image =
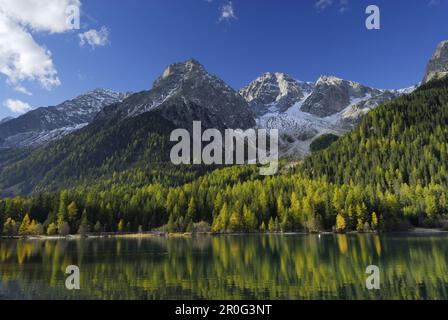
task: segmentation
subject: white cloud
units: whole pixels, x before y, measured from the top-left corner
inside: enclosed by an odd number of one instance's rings
[[[8,100],[4,101],[3,105],[11,111],[15,113],[20,114],[24,113],[32,109],[32,108],[28,103],[18,100],[10,99],[6,99]]]
[[[67,16],[66,11],[67,7],[74,5],[80,7],[80,0],[0,0],[0,73],[4,74],[7,78],[7,82],[14,87],[18,91],[24,93],[30,93],[20,83],[24,81],[37,81],[43,88],[48,89],[60,85],[60,81],[49,50],[35,42],[32,34],[37,32],[62,33],[71,29],[71,27],[67,22]]]
[[[348,4],[349,6],[348,0],[340,0],[339,4],[340,8],[339,6],[339,12],[342,13],[346,12],[348,9]]]
[[[335,2],[335,0],[317,0],[315,3],[315,7],[316,7],[318,11],[323,11],[327,9],[328,7],[332,6]],[[338,12],[342,14],[343,13],[345,13],[349,8],[349,0],[341,0],[337,1]]]
[[[333,4],[333,0],[319,0],[315,3],[315,7],[319,10],[325,10],[325,9]]]
[[[440,4],[440,0],[431,0],[428,4],[428,6],[436,6]]]
[[[109,31],[104,25],[99,31],[92,29],[78,35],[80,40],[79,44],[80,44],[81,47],[87,44],[91,46],[91,48],[94,48],[98,46],[104,46],[108,44],[109,42]]]
[[[229,21],[233,19],[237,19],[237,18],[234,11],[233,4],[231,1],[221,7],[221,15],[219,21]]]
[[[30,92],[24,87],[20,85],[18,85],[14,87],[14,90],[23,94],[30,96],[33,94]]]
[[[7,75],[8,83],[14,86],[19,86],[20,82],[27,80],[38,81],[42,87],[49,89],[60,84],[60,82],[49,51],[35,42],[31,34],[19,25],[13,22],[5,16],[0,13],[0,73]]]
[[[33,31],[38,32],[61,33],[65,32],[71,29],[71,27],[67,22],[67,15],[66,11],[69,6],[81,6],[80,0],[0,0],[0,11],[18,24]]]

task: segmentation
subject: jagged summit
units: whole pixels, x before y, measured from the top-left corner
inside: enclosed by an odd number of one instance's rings
[[[426,83],[434,79],[438,79],[448,75],[448,39],[439,43],[437,47],[435,52],[429,62],[427,66],[424,78],[422,83]]]
[[[315,84],[315,87],[324,86],[347,86],[352,88],[355,90],[363,90],[363,88],[372,89],[374,88],[372,88],[365,86],[357,82],[349,80],[346,80],[336,76],[332,75],[321,75]],[[373,89],[375,90],[379,90],[380,89]]]
[[[202,76],[209,76],[204,66],[194,59],[189,59],[189,60],[182,62],[171,64],[166,68],[162,74],[153,84],[153,88],[159,86],[163,85],[167,81],[180,81],[187,78]]]
[[[336,85],[340,84],[345,81],[346,81],[341,78],[331,75],[321,75],[316,82],[315,85],[328,84]]]
[[[157,110],[176,125],[183,127],[195,120],[201,120],[205,126],[246,129],[255,126],[253,114],[245,100],[221,79],[208,73],[204,66],[194,59],[169,65],[155,82],[150,90],[132,96],[112,110],[107,110],[98,118],[112,118],[117,119],[132,118],[147,112]]]
[[[282,73],[265,73],[240,90],[240,93],[257,113],[257,124],[259,128],[279,129],[281,136],[281,143],[284,155],[301,156],[308,154],[310,142],[321,134],[330,133],[340,135],[351,129],[372,109],[385,102],[412,91],[415,87],[399,90],[382,90],[368,87],[356,82],[347,80],[331,75],[321,75],[314,84],[296,80],[292,77]]]
[[[361,100],[380,95],[381,94],[381,90],[368,87],[356,82],[342,79],[334,76],[321,76],[317,81],[311,94],[302,105],[301,110],[320,117],[327,117],[342,111],[356,100]]]
[[[263,74],[248,85],[240,90],[239,92],[246,100],[257,114],[261,115],[278,110],[281,111],[285,111],[301,99],[311,91],[312,85],[297,80],[285,73],[277,72],[273,73],[269,72]]]

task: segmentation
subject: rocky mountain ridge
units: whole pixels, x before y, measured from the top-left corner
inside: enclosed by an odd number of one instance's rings
[[[130,93],[120,93],[109,90],[101,89],[96,89],[55,106],[37,108],[26,113],[18,117],[5,122],[0,123],[0,147],[7,148],[12,148],[34,146],[58,139],[89,124],[95,117],[105,106],[122,101]]]

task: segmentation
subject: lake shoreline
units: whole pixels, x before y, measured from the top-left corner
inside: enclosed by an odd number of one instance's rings
[[[111,233],[76,235],[69,235],[65,236],[55,235],[53,236],[41,235],[29,236],[31,235],[21,236],[0,236],[1,240],[60,240],[100,239],[114,238],[123,239],[136,239],[155,238],[159,237],[164,238],[177,238],[209,235],[207,236],[236,235],[325,235],[344,234],[348,235],[359,234],[398,234],[402,233],[425,234],[435,234],[448,233],[448,231],[445,231],[439,228],[415,228],[405,231],[377,232],[363,232],[351,231],[340,233],[341,232],[325,231],[316,233],[298,232],[262,232],[246,233],[242,232],[238,233],[224,233],[202,232],[193,233],[181,232],[170,233],[166,232],[154,232],[132,233]]]

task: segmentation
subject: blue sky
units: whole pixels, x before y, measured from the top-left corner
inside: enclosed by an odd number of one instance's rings
[[[7,101],[22,102],[15,111],[56,104],[92,89],[100,87],[120,91],[139,91],[148,89],[168,64],[192,58],[199,60],[210,72],[219,76],[234,88],[239,88],[266,71],[285,72],[300,80],[315,81],[321,74],[334,75],[378,88],[399,88],[414,85],[422,79],[426,64],[439,42],[448,38],[448,0],[250,0],[126,0],[58,0],[64,2],[81,4],[81,30],[67,30],[59,28],[56,22],[39,29],[39,13],[44,16],[44,24],[53,18],[44,15],[48,10],[44,6],[35,8],[32,16],[19,19],[7,18],[19,25],[20,31],[32,37],[36,48],[41,48],[47,60],[44,71],[38,66],[27,73],[11,76],[11,71],[0,73],[0,118],[19,115],[9,110]],[[365,10],[368,4],[376,4],[381,10],[381,30],[367,30],[365,26]],[[0,71],[13,55],[2,57],[0,52]],[[43,83],[48,77],[55,81],[45,89]],[[2,45],[1,32],[2,23],[0,10],[0,50]],[[0,0],[0,8],[5,2],[13,0]],[[49,3],[56,0],[40,0]],[[80,34],[84,34],[82,46]],[[26,2],[31,0],[14,0]]]

